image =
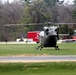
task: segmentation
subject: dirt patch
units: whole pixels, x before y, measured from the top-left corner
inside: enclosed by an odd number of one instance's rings
[[[21,54],[13,55],[7,54],[9,55],[3,55],[6,56],[49,56],[49,54]]]
[[[14,55],[17,56],[48,56],[48,54],[17,54],[19,55]]]

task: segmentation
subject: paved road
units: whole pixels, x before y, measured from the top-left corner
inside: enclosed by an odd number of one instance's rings
[[[19,42],[13,41],[11,42],[10,40],[9,42],[5,43],[7,42],[0,42],[0,44],[36,44],[36,42],[26,42],[28,43],[24,42]]]
[[[65,55],[67,56],[63,55],[62,56],[56,55],[58,56],[0,56],[0,62],[58,62],[67,61],[72,62],[70,61],[76,62],[76,56],[75,55],[73,56],[70,55],[70,56]]]

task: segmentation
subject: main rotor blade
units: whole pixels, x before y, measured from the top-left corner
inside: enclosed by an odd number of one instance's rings
[[[34,23],[30,24],[6,24],[3,26],[32,26],[32,25],[36,26],[40,25],[39,26],[43,25],[42,26],[48,25],[48,23]],[[50,25],[66,25],[64,24],[69,25],[76,25],[76,23],[51,23],[50,21]]]
[[[27,26],[38,25],[46,25],[43,23],[33,23],[31,24],[6,24],[3,26]]]
[[[66,25],[64,24],[69,25],[75,25],[76,23],[52,23],[50,24],[61,25]]]

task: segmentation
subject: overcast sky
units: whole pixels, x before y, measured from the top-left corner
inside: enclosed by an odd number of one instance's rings
[[[73,3],[71,2],[75,0],[73,0],[65,0],[65,4],[66,2]],[[6,2],[8,0],[3,0],[1,1]],[[9,0],[9,2],[12,2],[14,0]],[[59,0],[61,1],[63,0]]]

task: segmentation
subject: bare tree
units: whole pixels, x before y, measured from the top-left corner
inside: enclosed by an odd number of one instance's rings
[[[19,2],[16,1],[14,1],[15,2],[9,3],[9,1],[6,2],[6,3],[3,4],[0,4],[0,35],[1,37],[0,37],[1,39],[0,40],[3,40],[4,38],[3,37],[6,37],[7,35],[5,35],[6,33],[5,33],[4,26],[3,26],[4,24],[11,24],[13,23],[16,24],[16,23],[19,23],[19,21],[20,21],[23,14],[23,7],[22,4],[20,4]],[[12,36],[11,31],[13,31],[13,29],[11,28],[10,31],[8,31],[8,37],[10,38],[11,36],[10,36],[10,33]],[[6,29],[8,29],[7,27]],[[10,36],[10,37],[9,36]]]

